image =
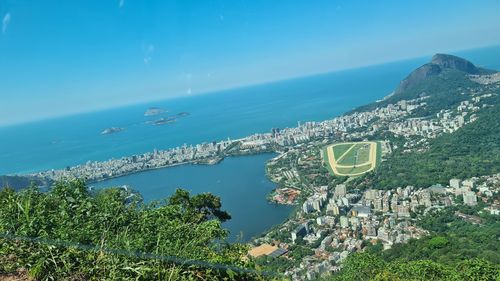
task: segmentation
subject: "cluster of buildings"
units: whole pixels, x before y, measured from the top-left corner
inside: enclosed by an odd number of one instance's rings
[[[229,154],[226,148],[231,147],[235,153],[255,153],[265,150],[280,150],[285,147],[292,147],[310,142],[314,140],[340,138],[364,138],[374,134],[381,129],[387,129],[397,135],[409,136],[418,135],[429,138],[434,137],[443,132],[451,132],[476,119],[473,112],[478,110],[480,101],[493,95],[470,89],[472,99],[464,101],[456,108],[451,110],[443,110],[437,114],[437,118],[431,119],[406,119],[418,108],[425,107],[428,96],[424,96],[410,100],[404,100],[368,111],[357,112],[321,122],[312,122],[298,123],[297,127],[281,129],[275,128],[268,133],[255,134],[241,139],[206,143],[194,145],[186,145],[166,150],[156,150],[143,154],[100,162],[94,161],[65,169],[44,171],[33,175],[52,180],[56,180],[79,177],[85,178],[89,181],[96,181],[128,174],[149,169],[158,168],[181,164],[201,162],[206,163],[215,163]],[[291,170],[286,176],[290,178],[296,176]]]
[[[486,85],[493,84],[500,82],[500,72],[495,72],[497,73],[486,75],[469,75],[469,77],[471,80],[480,84]]]
[[[297,185],[299,185],[301,178],[299,172],[298,165],[292,164],[290,163],[295,163],[297,159],[302,152],[303,151],[291,148],[288,152],[283,153],[267,162],[266,167],[266,173],[270,180],[283,186],[292,186],[296,189]]]
[[[461,181],[460,179],[451,179],[448,185],[452,188],[452,192],[457,196],[462,196],[463,198],[463,203],[470,206],[474,206],[477,205],[477,197],[474,191],[471,190],[475,187],[475,181],[470,179],[468,180]]]
[[[234,141],[227,140],[225,141],[199,144],[194,146],[185,145],[167,150],[159,150],[155,149],[151,152],[118,159],[113,159],[101,162],[95,161],[89,161],[84,164],[59,170],[52,170],[40,172],[33,175],[48,179],[55,181],[59,180],[77,178],[83,178],[91,182],[107,179],[145,170],[164,167],[172,166],[180,164],[197,162],[214,163],[221,159],[217,157]]]
[[[477,195],[480,200],[484,202],[491,202],[491,204],[487,204],[484,210],[488,212],[492,215],[500,215],[500,199],[493,199],[498,197],[499,192],[500,194],[500,173],[488,176],[481,177],[477,180],[481,182],[477,186]]]
[[[463,204],[457,200],[462,196],[464,205],[476,206],[480,202],[486,203],[484,210],[493,215],[500,215],[500,205],[496,196],[500,190],[500,174],[467,179],[450,179],[448,187],[438,184],[425,188],[416,188],[412,186],[400,187],[387,190],[370,189],[363,192],[351,191],[343,184],[338,184],[332,188],[325,186],[316,187],[311,195],[305,199],[297,215],[277,231],[288,233],[288,238],[278,241],[271,241],[285,250],[294,245],[310,248],[313,254],[302,258],[299,265],[287,271],[286,275],[295,280],[314,280],[320,276],[333,273],[341,269],[343,260],[353,252],[361,251],[369,244],[381,243],[385,250],[398,243],[404,243],[411,239],[418,239],[423,236],[428,235],[427,231],[416,226],[416,221],[419,216],[457,204]],[[478,216],[464,214],[457,212],[456,216],[473,223],[480,224],[482,220]],[[266,238],[261,238],[260,242],[265,242]],[[289,258],[286,253],[282,258]]]
[[[303,212],[307,214],[308,213],[310,213],[314,211],[320,211],[327,199],[328,193],[327,194],[328,186],[324,186],[320,188],[321,190],[320,192],[316,193],[309,197],[307,199],[303,204],[302,207]]]
[[[294,204],[296,201],[301,192],[300,190],[286,187],[284,188],[277,188],[271,195],[271,201],[274,202],[281,204],[290,205]]]
[[[307,279],[312,280],[324,274],[340,270],[342,261],[351,253],[361,250],[369,243],[382,243],[386,249],[395,243],[404,243],[413,238],[419,238],[428,232],[415,226],[415,220],[411,217],[412,212],[424,212],[425,209],[452,203],[444,188],[416,189],[410,186],[387,191],[377,190],[368,190],[362,193],[348,193],[345,185],[339,184],[330,190],[324,187],[306,199],[302,207],[302,216],[298,216],[296,220],[297,226],[290,231],[290,244],[302,243],[313,250],[314,254],[303,259],[299,266],[287,272],[288,276],[298,280]]]
[[[363,138],[372,135],[381,130],[387,130],[395,134],[408,137],[417,135],[427,138],[433,138],[443,133],[450,133],[469,123],[474,122],[477,118],[474,113],[482,107],[489,106],[481,102],[495,94],[486,93],[494,87],[498,88],[499,84],[489,85],[487,89],[478,89],[467,88],[460,94],[471,99],[462,101],[456,108],[442,110],[436,114],[435,118],[408,118],[417,110],[426,107],[429,96],[424,95],[415,99],[398,101],[397,103],[378,107],[372,110],[356,112],[320,122],[311,122],[299,123],[296,128],[272,129],[270,133],[252,135],[242,140],[242,149],[249,149],[257,147],[268,147],[272,145],[284,147],[297,145],[321,138],[331,138],[335,136],[343,138]],[[482,77],[476,79],[486,79],[495,80],[498,76]]]
[[[487,204],[486,211],[493,215],[500,215],[500,201],[498,200],[496,195],[500,192],[500,174],[495,174],[486,176],[472,178],[463,180],[455,178],[451,180],[450,178],[448,191],[456,196],[463,198],[463,205],[475,206],[482,202]]]
[[[407,137],[417,135],[426,138],[434,138],[442,133],[452,133],[468,123],[474,122],[477,118],[474,112],[477,112],[480,108],[478,105],[481,100],[493,96],[490,92],[489,94],[475,95],[469,100],[462,101],[456,108],[450,109],[443,109],[436,114],[436,118],[410,118],[399,121],[393,121],[388,124],[388,130],[396,135],[399,135]],[[487,106],[485,103],[483,106]]]

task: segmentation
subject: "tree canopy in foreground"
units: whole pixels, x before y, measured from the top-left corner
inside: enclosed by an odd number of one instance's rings
[[[229,232],[221,227],[221,222],[230,219],[230,215],[221,209],[221,203],[219,198],[210,194],[202,194],[191,196],[187,191],[177,190],[175,194],[166,200],[149,204],[144,204],[128,191],[118,188],[104,189],[90,192],[83,181],[58,182],[47,192],[40,192],[36,187],[16,192],[10,189],[0,190],[0,277],[19,272],[37,280],[157,280],[200,279],[204,280],[225,279],[259,279],[259,275],[252,273],[240,273],[227,268],[217,269],[201,264],[193,264],[189,261],[200,260],[210,264],[218,264],[241,268],[251,268],[250,262],[246,260],[247,247],[239,243],[229,244],[224,242]],[[147,253],[151,256],[173,257],[178,260],[175,263],[168,259],[147,258],[143,253]],[[90,245],[85,249],[80,245]]]

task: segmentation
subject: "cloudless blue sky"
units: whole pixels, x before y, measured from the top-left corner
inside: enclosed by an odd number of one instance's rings
[[[192,94],[323,72],[386,62],[436,53],[500,44],[500,1],[467,1],[451,0],[415,1],[253,0],[184,0],[174,1],[108,0],[54,1],[0,0],[0,14],[2,29],[0,35],[0,125],[8,124],[134,103]]]

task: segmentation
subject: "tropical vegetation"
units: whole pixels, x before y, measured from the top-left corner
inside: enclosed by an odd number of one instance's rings
[[[17,192],[8,188],[0,191],[0,277],[20,273],[36,280],[226,280],[261,279],[262,275],[256,272],[246,258],[247,246],[237,243],[231,244],[224,242],[229,232],[221,226],[222,222],[230,219],[230,215],[221,209],[220,198],[208,193],[191,196],[186,190],[177,190],[169,199],[148,204],[142,203],[138,195],[120,188],[112,188],[90,191],[83,181],[57,182],[48,192],[42,192],[33,187]]]

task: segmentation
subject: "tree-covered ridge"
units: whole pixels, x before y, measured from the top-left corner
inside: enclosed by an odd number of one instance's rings
[[[380,167],[377,172],[367,176],[365,184],[382,188],[411,185],[426,187],[436,183],[446,184],[452,178],[465,178],[500,173],[500,97],[498,95],[488,101],[492,105],[482,109],[477,115],[478,119],[471,123],[450,134],[444,134],[434,139],[429,140],[428,150],[419,152],[403,153],[401,149],[395,151]],[[397,139],[393,142],[397,144]]]
[[[477,67],[470,62],[464,59],[450,55],[440,54],[436,54],[429,63],[423,65],[415,70],[406,77],[394,91],[393,94],[381,101],[361,106],[350,112],[355,112],[366,111],[396,103],[402,100],[411,100],[423,96],[430,97],[427,101],[428,105],[417,112],[415,116],[426,116],[437,113],[440,109],[452,107],[464,100],[464,96],[460,94],[466,89],[473,89],[478,87],[478,84],[469,79],[469,74],[491,74],[497,72],[494,70],[490,70]]]
[[[449,108],[455,106],[466,99],[466,96],[460,94],[467,89],[475,89],[479,85],[468,78],[467,74],[456,70],[446,70],[438,75],[430,77],[419,83],[414,85],[406,90],[397,94],[395,94],[380,102],[376,103],[371,103],[367,105],[359,107],[354,111],[365,111],[372,110],[378,107],[386,106],[389,104],[395,104],[402,100],[410,100],[425,96],[430,97],[426,100],[427,106],[416,111],[413,117],[425,117],[436,113],[443,108]]]
[[[35,184],[38,186],[47,186],[48,184],[47,182],[41,179],[36,177],[26,176],[12,176],[0,175],[0,188],[3,187],[7,187],[11,188],[15,190],[19,190],[23,188],[27,187],[31,184]]]
[[[21,270],[37,280],[166,280],[189,279],[214,280],[219,279],[250,279],[260,278],[255,274],[242,274],[229,270],[190,265],[189,261],[200,260],[212,263],[245,268],[251,266],[245,258],[247,247],[241,244],[228,244],[223,242],[228,233],[221,225],[221,221],[229,219],[229,215],[221,209],[220,199],[210,194],[203,194],[192,196],[187,191],[179,190],[166,201],[149,204],[143,204],[131,199],[130,193],[116,188],[104,189],[91,193],[82,181],[58,182],[50,191],[44,193],[32,188],[16,192],[10,189],[0,190],[0,264],[0,276]],[[137,256],[110,252],[106,249],[120,250],[125,253],[148,253],[159,256],[174,257],[187,262],[185,264],[173,263],[167,260],[144,258],[141,254]],[[56,245],[26,240],[26,238],[43,239],[62,242]],[[95,250],[83,250],[76,245],[96,245]]]
[[[354,253],[347,258],[345,262],[345,266],[341,273],[328,280],[337,281],[425,281],[429,280],[438,281],[461,281],[465,280],[470,281],[493,281],[498,280],[500,269],[498,265],[479,258],[464,260],[455,264],[449,265],[442,264],[431,260],[417,260],[411,261],[397,260],[387,262],[380,257],[369,253]]]
[[[500,265],[500,219],[498,215],[493,215],[482,213],[480,215],[482,221],[481,224],[473,224],[462,219],[455,215],[455,211],[471,215],[476,215],[485,207],[484,203],[474,207],[464,206],[450,207],[444,210],[432,213],[420,220],[418,224],[422,227],[430,231],[430,236],[417,240],[413,240],[406,244],[398,245],[389,250],[378,253],[385,259],[391,261],[399,259],[412,260],[427,259],[447,265],[452,265],[465,260],[477,258],[482,258],[494,264]]]

